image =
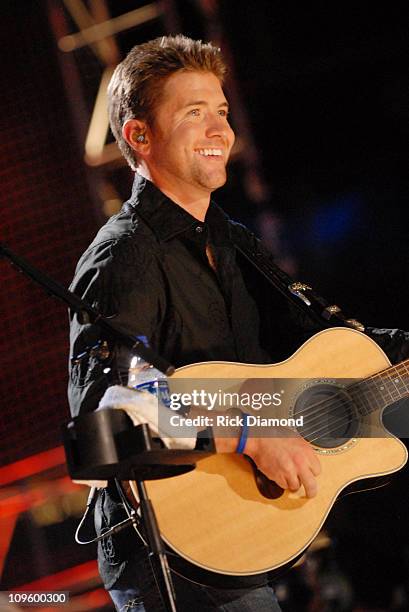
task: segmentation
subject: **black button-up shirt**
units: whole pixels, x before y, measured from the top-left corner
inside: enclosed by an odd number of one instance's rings
[[[71,288],[105,315],[111,317],[132,335],[148,337],[152,348],[176,366],[211,360],[236,361],[258,363],[271,362],[271,357],[260,345],[260,318],[256,302],[247,286],[237,261],[233,238],[234,232],[242,238],[253,239],[246,229],[230,221],[216,204],[211,203],[204,222],[200,222],[165,196],[153,184],[137,176],[131,197],[119,213],[108,221],[79,261]],[[130,361],[129,352],[121,347],[110,346],[111,356],[107,363],[89,353],[70,368],[69,397],[72,415],[95,409],[108,386],[125,380]],[[110,588],[137,554],[132,540],[110,538],[99,544],[99,566],[106,588]],[[115,489],[111,487],[98,498],[96,513],[99,529],[105,529],[125,518],[121,502],[115,495]],[[75,314],[71,322],[71,357],[81,354],[101,338],[97,325],[82,325]],[[224,577],[223,582],[242,587],[265,582],[265,575],[241,580]],[[198,579],[207,582],[207,572],[202,575],[196,567],[192,573]]]
[[[153,348],[177,367],[191,363],[214,360],[266,363],[272,359],[260,344],[260,318],[255,299],[251,296],[238,263],[232,237],[232,223],[215,203],[211,203],[204,222],[200,222],[165,196],[150,182],[137,177],[131,198],[119,213],[104,226],[80,260],[72,286],[73,290],[102,311],[104,315],[112,316],[133,335],[147,336]],[[73,414],[94,409],[107,386],[115,381],[112,377],[119,370],[125,373],[129,365],[129,356],[125,350],[115,349],[115,365],[109,374],[103,374],[103,366],[96,357],[84,358],[81,363],[72,367],[70,379],[70,401]],[[99,335],[98,327],[92,325],[82,326],[74,316],[71,327],[72,355],[79,355],[89,346],[94,345]],[[206,248],[210,249],[213,266],[209,263]],[[248,233],[241,225],[238,232]]]

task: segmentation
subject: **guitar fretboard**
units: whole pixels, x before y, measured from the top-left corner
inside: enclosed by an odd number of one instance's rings
[[[402,362],[353,385],[350,390],[356,405],[362,415],[367,415],[378,409],[382,409],[399,400],[409,396],[409,359]]]

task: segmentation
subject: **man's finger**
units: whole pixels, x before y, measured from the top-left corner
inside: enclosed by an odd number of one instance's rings
[[[287,488],[292,491],[296,491],[300,488],[301,484],[301,482],[297,474],[293,473],[295,474],[287,475],[286,479],[287,481]]]
[[[314,475],[314,476],[318,476],[321,472],[321,464],[319,459],[316,453],[314,451],[314,454],[311,460],[311,470]]]
[[[300,472],[299,477],[301,482],[304,487],[307,498],[311,498],[316,496],[318,492],[318,484],[315,476],[313,472],[309,468],[305,468]]]

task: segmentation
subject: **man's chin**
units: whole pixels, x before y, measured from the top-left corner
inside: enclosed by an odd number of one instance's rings
[[[213,191],[221,187],[226,183],[227,177],[226,173],[224,173],[217,176],[209,177],[207,183],[208,188],[212,191]]]

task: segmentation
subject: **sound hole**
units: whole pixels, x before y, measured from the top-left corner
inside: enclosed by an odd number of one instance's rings
[[[316,446],[324,448],[330,448],[343,445],[349,439],[357,436],[360,425],[353,403],[346,390],[329,383],[318,383],[302,392],[295,402],[294,411],[294,417],[303,416],[303,425],[297,427],[298,432],[307,440]]]

